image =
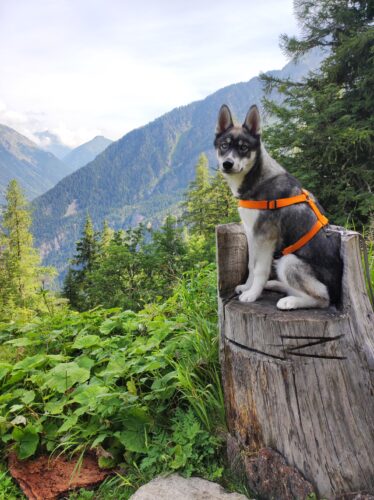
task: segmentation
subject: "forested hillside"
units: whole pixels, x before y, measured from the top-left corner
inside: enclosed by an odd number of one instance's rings
[[[241,121],[250,104],[261,104],[263,93],[261,81],[256,77],[247,82],[235,84],[218,91],[203,100],[173,110],[145,126],[128,133],[120,140],[112,144],[92,162],[63,180],[54,188],[35,201],[33,231],[36,243],[41,249],[45,262],[57,266],[60,271],[66,264],[66,259],[73,254],[74,243],[83,227],[85,217],[88,212],[92,218],[94,227],[98,228],[104,219],[116,229],[137,225],[141,221],[160,221],[169,210],[179,202],[194,174],[194,167],[200,154],[205,151],[213,169],[215,165],[212,143],[218,109],[223,102],[227,102]],[[297,64],[289,63],[283,70],[270,73],[280,77],[292,76],[297,79],[320,64],[321,52],[310,54]]]
[[[99,154],[107,148],[113,141],[103,136],[97,136],[89,141],[77,147],[62,158],[64,162],[75,170],[85,165],[93,160]]]
[[[7,186],[11,179],[17,179],[24,190],[27,197],[30,200],[43,193],[52,187],[65,176],[74,170],[66,165],[55,157],[52,153],[44,151],[31,141],[11,128],[0,124],[0,205],[5,201],[4,194]]]

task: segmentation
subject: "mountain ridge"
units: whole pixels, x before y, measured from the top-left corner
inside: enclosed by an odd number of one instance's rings
[[[97,135],[91,140],[86,142],[75,148],[62,158],[64,162],[75,170],[84,166],[93,160],[99,154],[110,145],[113,141],[101,135]]]
[[[34,234],[47,263],[60,267],[74,251],[75,242],[79,237],[86,214],[90,214],[97,229],[105,218],[116,229],[137,224],[141,220],[160,220],[168,210],[181,200],[183,194],[194,175],[194,168],[199,155],[204,151],[212,164],[214,153],[212,144],[216,119],[219,107],[224,102],[230,106],[234,115],[243,119],[250,104],[260,104],[263,96],[262,84],[257,76],[246,82],[237,83],[220,89],[203,99],[174,109],[143,126],[131,131],[109,146],[91,162],[68,176],[34,202],[35,211]],[[291,62],[282,69],[268,73],[282,77],[290,76],[298,80],[311,69],[317,68],[321,58],[312,55],[310,59],[297,64]],[[67,210],[74,205],[74,210]]]
[[[40,148],[33,142],[29,139],[10,127],[0,124],[0,204],[5,202],[5,193],[7,186],[11,179],[16,179],[24,190],[26,197],[30,200],[50,189],[61,179],[71,172],[71,169],[62,162],[51,153]]]

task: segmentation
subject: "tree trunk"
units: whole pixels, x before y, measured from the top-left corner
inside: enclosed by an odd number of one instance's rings
[[[286,311],[277,310],[275,303],[281,295],[266,291],[256,303],[240,303],[234,295],[234,287],[246,280],[248,252],[243,227],[236,223],[217,227],[219,306],[221,339],[220,347],[227,420],[230,436],[247,455],[266,447],[274,448],[284,456],[289,465],[296,467],[313,486],[318,494],[326,498],[333,498],[345,493],[365,490],[374,493],[374,314],[367,295],[361,264],[358,234],[338,228],[330,229],[332,237],[341,238],[341,253],[344,264],[342,288],[342,303],[338,308]]]

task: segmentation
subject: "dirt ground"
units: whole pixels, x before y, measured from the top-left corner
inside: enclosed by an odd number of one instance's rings
[[[85,488],[93,486],[103,481],[112,472],[99,469],[96,458],[91,455],[85,456],[78,473],[75,469],[77,466],[77,459],[69,460],[64,457],[49,458],[48,456],[44,456],[31,460],[25,460],[21,461],[17,459],[16,455],[13,453],[9,455],[8,464],[10,473],[20,486],[29,500],[55,500],[65,493],[78,488]]]

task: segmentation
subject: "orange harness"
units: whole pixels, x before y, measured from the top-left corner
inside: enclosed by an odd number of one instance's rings
[[[283,249],[281,253],[285,255],[292,253],[303,247],[307,243],[316,235],[321,228],[328,224],[328,220],[320,211],[315,203],[310,197],[308,191],[302,188],[302,194],[287,198],[272,200],[263,200],[259,201],[251,200],[239,200],[239,207],[251,209],[270,210],[277,209],[304,202],[308,203],[310,207],[316,215],[317,220],[310,230],[297,241],[293,244]]]

